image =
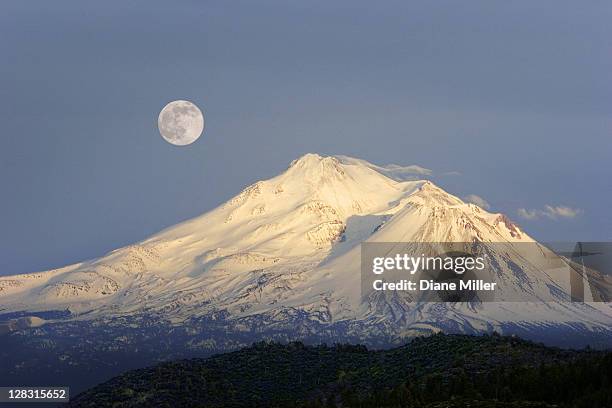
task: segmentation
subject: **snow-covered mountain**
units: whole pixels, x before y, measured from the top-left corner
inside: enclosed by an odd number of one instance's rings
[[[334,327],[364,338],[375,335],[402,337],[438,330],[469,332],[497,330],[502,332],[510,327],[528,330],[556,326],[576,327],[580,330],[607,332],[612,324],[612,310],[609,304],[567,302],[569,288],[564,273],[552,274],[519,260],[518,244],[536,242],[504,215],[490,213],[475,205],[466,203],[428,181],[406,181],[408,175],[426,175],[428,170],[417,167],[383,167],[343,156],[330,157],[308,154],[292,162],[286,171],[273,178],[255,183],[224,204],[200,216],[165,230],[139,243],[116,250],[100,258],[49,271],[0,278],[0,313],[70,310],[69,321],[93,321],[130,316],[146,316],[149,321],[162,320],[179,326],[204,315],[207,319],[223,319],[232,330],[265,332],[266,328],[315,331]],[[506,268],[500,278],[514,283],[515,290],[531,296],[533,303],[506,302],[513,294],[501,294],[500,302],[475,304],[422,302],[392,294],[373,296],[365,300],[361,298],[360,247],[361,242],[475,242],[505,243],[499,259],[512,259],[516,268]]]

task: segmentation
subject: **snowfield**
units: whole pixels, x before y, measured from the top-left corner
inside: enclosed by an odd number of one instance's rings
[[[427,175],[428,170],[419,167],[381,166],[342,156],[330,157],[308,154],[293,162],[286,171],[273,178],[255,183],[224,204],[200,216],[167,229],[141,242],[114,251],[100,258],[49,271],[0,278],[0,313],[70,310],[69,320],[90,321],[129,316],[151,316],[178,325],[190,319],[220,313],[239,330],[252,330],[254,321],[274,327],[291,326],[298,319],[322,326],[350,322],[373,335],[393,335],[401,338],[441,330],[469,333],[496,330],[502,332],[510,325],[527,330],[565,325],[588,331],[608,331],[612,325],[612,309],[609,303],[587,303],[567,302],[569,284],[562,270],[552,274],[516,261],[521,270],[503,269],[499,278],[513,283],[516,291],[528,294],[534,302],[457,303],[453,304],[424,302],[396,293],[377,294],[362,300],[360,284],[360,243],[365,242],[483,242],[507,243],[508,249],[500,257],[515,257],[514,244],[536,242],[504,215],[491,213],[473,204],[466,203],[428,181],[407,180],[409,174]]]

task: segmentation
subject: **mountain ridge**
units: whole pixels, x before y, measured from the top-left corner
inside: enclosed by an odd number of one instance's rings
[[[343,322],[359,322],[359,327],[376,326],[375,333],[403,337],[441,330],[476,332],[503,328],[504,322],[539,325],[584,323],[603,330],[610,317],[610,308],[559,303],[537,304],[529,308],[516,303],[510,308],[499,304],[465,305],[437,305],[386,295],[365,301],[361,298],[359,268],[360,244],[364,242],[503,242],[509,245],[536,242],[503,214],[490,213],[475,205],[466,203],[427,180],[405,180],[406,172],[425,173],[421,168],[390,167],[399,175],[395,180],[387,168],[344,156],[325,157],[315,154],[307,154],[293,161],[284,172],[272,178],[254,183],[223,204],[201,215],[166,229],[138,243],[114,250],[102,257],[50,271],[0,278],[0,313],[69,309],[73,320],[96,320],[130,316],[150,316],[179,325],[197,316],[209,316],[222,312],[239,327],[251,327],[253,320],[266,321],[289,330],[296,318],[325,326]],[[565,290],[560,283],[532,268],[518,278],[512,271],[506,272],[519,288],[537,287],[547,295]],[[539,302],[543,299],[535,292],[534,301]]]
[[[418,339],[400,347],[382,351],[368,350],[365,346],[344,344],[308,346],[298,342],[283,344],[260,342],[235,352],[213,356],[207,359],[179,360],[125,373],[76,396],[69,407],[101,407],[110,406],[137,407],[169,405],[176,406],[280,406],[295,407],[350,406],[369,407],[392,406],[429,407],[438,406],[507,407],[608,406],[612,395],[609,376],[605,374],[612,364],[612,353],[587,350],[563,350],[545,347],[513,337],[489,336],[436,335]]]

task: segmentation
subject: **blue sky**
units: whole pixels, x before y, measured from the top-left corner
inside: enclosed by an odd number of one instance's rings
[[[187,1],[6,1],[0,13],[0,114],[2,126],[0,154],[0,274],[21,273],[50,268],[97,256],[215,207],[254,181],[278,174],[293,159],[307,152],[355,156],[380,164],[416,164],[433,170],[433,181],[458,196],[477,195],[487,201],[492,211],[504,212],[540,241],[611,240],[612,64],[612,3],[605,1],[576,2],[554,1],[413,1],[409,2]],[[158,112],[170,99],[194,100],[206,113],[206,132],[199,141],[187,148],[176,148],[162,141],[155,126]]]

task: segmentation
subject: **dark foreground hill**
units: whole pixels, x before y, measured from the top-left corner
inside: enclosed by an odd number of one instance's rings
[[[77,396],[70,407],[252,407],[265,406],[288,407],[594,407],[612,407],[612,353],[586,350],[578,351],[556,349],[510,337],[441,335],[419,338],[402,347],[381,351],[368,351],[363,345],[305,346],[301,343],[281,344],[259,343],[241,350],[208,358],[176,361],[126,373]]]

